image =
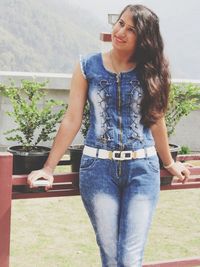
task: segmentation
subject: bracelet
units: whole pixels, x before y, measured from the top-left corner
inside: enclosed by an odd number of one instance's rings
[[[164,168],[167,169],[171,168],[175,163],[174,159],[169,165],[164,165]]]

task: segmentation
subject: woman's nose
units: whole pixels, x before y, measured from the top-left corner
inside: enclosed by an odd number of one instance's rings
[[[126,31],[125,27],[121,27],[123,28],[120,28],[119,32],[118,32],[121,36],[125,36],[126,32]]]

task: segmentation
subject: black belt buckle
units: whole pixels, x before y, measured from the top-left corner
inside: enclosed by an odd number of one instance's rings
[[[118,160],[128,160],[132,159],[132,151],[113,151],[113,159]]]

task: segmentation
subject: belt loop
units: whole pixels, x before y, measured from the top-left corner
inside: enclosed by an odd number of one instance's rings
[[[147,147],[144,147],[145,158],[149,157],[148,156],[148,152]]]
[[[98,147],[96,150],[96,158],[98,158],[99,151]]]

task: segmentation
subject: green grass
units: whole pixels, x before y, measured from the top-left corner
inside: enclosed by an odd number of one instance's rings
[[[12,203],[12,218],[11,241],[11,267],[101,267],[100,262],[98,249],[96,245],[95,238],[88,218],[81,201],[80,196],[73,197],[50,198],[40,199],[14,200]],[[162,191],[158,207],[153,222],[145,252],[145,262],[177,258],[199,256],[200,240],[200,198],[199,189],[193,190]]]
[[[190,257],[199,256],[200,240],[200,226],[199,228],[200,220],[200,198],[199,189],[193,190],[162,191],[159,204],[154,219],[150,233],[146,251],[145,256],[146,261],[161,260],[185,257]]]

